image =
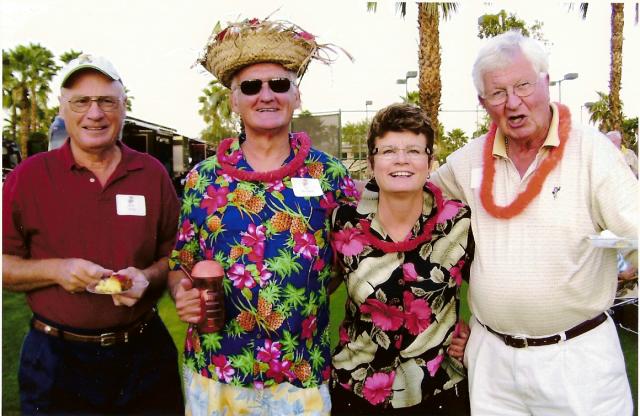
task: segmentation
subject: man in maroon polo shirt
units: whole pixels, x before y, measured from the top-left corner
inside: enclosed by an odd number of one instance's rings
[[[113,66],[103,58],[83,54],[64,67],[60,98],[60,114],[64,119],[69,137],[61,148],[25,159],[8,177],[3,187],[3,289],[25,292],[33,316],[20,358],[19,380],[22,412],[26,414],[43,413],[124,413],[179,414],[184,411],[177,365],[177,351],[154,306],[165,289],[168,269],[167,259],[175,240],[179,203],[168,174],[160,162],[148,155],[134,151],[118,141],[124,123],[126,98],[120,77]],[[105,295],[86,292],[85,287],[114,273],[127,276],[134,286],[125,294]]]

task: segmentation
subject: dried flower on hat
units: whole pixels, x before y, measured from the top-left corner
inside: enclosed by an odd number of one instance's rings
[[[239,70],[252,64],[268,62],[280,64],[287,69],[296,72],[299,78],[303,75],[312,58],[328,65],[334,61],[335,45],[327,44],[318,44],[314,35],[290,22],[282,20],[271,21],[267,19],[261,20],[255,18],[229,24],[226,28],[222,29],[218,21],[204,51],[204,56],[198,61],[224,85],[230,87],[232,77]],[[351,59],[349,54],[338,47]]]

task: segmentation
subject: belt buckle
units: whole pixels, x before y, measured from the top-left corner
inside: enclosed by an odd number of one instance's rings
[[[100,344],[102,347],[113,346],[116,342],[116,333],[114,332],[107,332],[109,333],[104,333],[100,334]]]
[[[523,336],[510,336],[504,339],[509,342],[505,342],[507,345],[516,348],[527,348],[528,346],[527,338]]]

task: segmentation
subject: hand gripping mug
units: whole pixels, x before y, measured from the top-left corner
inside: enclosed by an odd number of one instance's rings
[[[200,333],[210,333],[219,331],[223,328],[225,320],[223,283],[224,271],[222,267],[218,262],[210,260],[205,260],[196,263],[191,272],[191,277],[195,288],[199,289],[200,293],[201,312],[201,319],[198,325],[198,329]]]

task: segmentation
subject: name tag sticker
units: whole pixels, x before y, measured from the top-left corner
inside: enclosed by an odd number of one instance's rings
[[[291,178],[294,195],[298,197],[305,197],[322,196],[323,194],[319,180],[314,178]]]
[[[475,189],[480,188],[482,179],[482,168],[473,168],[471,171],[470,189]]]
[[[130,195],[116,194],[116,200],[117,214],[119,215],[146,216],[146,208],[145,197],[142,195]]]

